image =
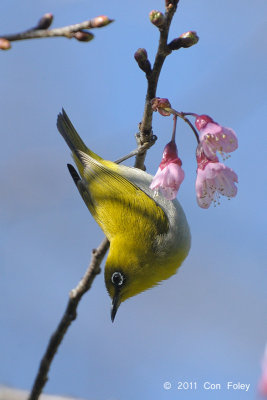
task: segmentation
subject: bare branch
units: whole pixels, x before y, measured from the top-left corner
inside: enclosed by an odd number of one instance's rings
[[[170,113],[174,115],[175,116],[177,116],[184,120],[190,127],[193,131],[195,136],[198,143],[200,142],[199,137],[199,135],[197,131],[191,122],[186,116],[187,115],[197,115],[192,113],[187,113],[179,112],[176,110],[172,108],[169,108]]]
[[[166,57],[170,54],[172,50],[168,47],[167,43],[170,25],[173,17],[176,11],[179,0],[166,0],[166,11],[164,16],[165,20],[165,23],[159,27],[160,32],[160,36],[158,48],[153,67],[150,73],[147,73],[146,76],[148,85],[143,116],[139,132],[138,145],[141,146],[145,143],[150,142],[153,135],[152,128],[152,115],[151,100],[156,97],[156,92],[159,76],[164,62]],[[145,161],[146,151],[144,151],[137,155],[135,163],[135,167],[145,170],[144,159]]]
[[[48,374],[50,366],[67,330],[71,324],[76,318],[78,305],[81,298],[90,288],[94,280],[96,275],[101,272],[100,265],[109,247],[109,241],[105,238],[96,250],[95,248],[92,252],[91,262],[84,276],[75,288],[70,292],[69,299],[65,312],[56,330],[51,337],[44,355],[41,361],[37,375],[35,379],[33,387],[28,400],[37,400],[39,397],[48,379]]]
[[[45,14],[38,23],[36,27],[32,28],[20,33],[4,35],[0,35],[0,40],[3,39],[9,42],[23,40],[54,37],[58,37],[75,38],[81,41],[87,41],[91,40],[94,36],[93,34],[87,31],[84,31],[84,29],[89,29],[100,28],[109,24],[114,21],[106,16],[99,16],[87,21],[76,24],[58,28],[50,29],[46,29],[51,25],[53,18],[53,14]],[[84,34],[82,38],[79,32]],[[86,34],[87,40],[84,39]]]
[[[147,142],[142,145],[141,145],[136,149],[132,151],[127,155],[115,161],[114,162],[118,164],[134,156],[136,156],[143,153],[147,150],[156,142],[157,138],[155,135],[153,135],[150,142]],[[137,138],[137,142],[139,140],[138,136]]]

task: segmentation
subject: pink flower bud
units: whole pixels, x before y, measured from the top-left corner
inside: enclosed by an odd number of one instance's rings
[[[82,31],[78,31],[73,34],[73,37],[79,41],[83,42],[87,42],[91,41],[94,37],[94,35],[90,32],[85,31],[81,30]]]
[[[200,115],[196,117],[195,124],[196,128],[199,130],[203,129],[209,122],[214,122],[212,118],[207,115]]]
[[[101,15],[102,16],[95,17],[92,21],[93,28],[99,28],[107,25],[114,21],[114,20],[108,18],[107,16]]]
[[[8,42],[8,40],[4,38],[0,38],[0,50],[7,50],[11,48],[11,44],[9,40]]]
[[[157,97],[151,100],[152,111],[157,111],[163,116],[170,116],[171,114],[172,113],[168,110],[171,108],[171,105],[168,99],[166,98],[159,98]]]
[[[151,183],[150,188],[157,191],[159,190],[164,197],[169,200],[173,200],[176,196],[181,184],[184,179],[184,172],[181,167],[182,163],[178,155],[177,148],[175,142],[171,141],[165,146],[161,163],[160,164],[158,170]]]
[[[149,14],[149,18],[151,22],[151,23],[160,28],[161,27],[165,24],[165,19],[164,15],[160,11],[154,10],[152,10]]]

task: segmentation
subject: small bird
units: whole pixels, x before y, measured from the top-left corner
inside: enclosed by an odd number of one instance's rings
[[[70,149],[79,173],[75,169],[72,165],[68,164],[69,171],[88,209],[111,243],[105,267],[105,282],[107,290],[112,300],[111,317],[113,323],[119,305],[125,300],[155,286],[160,282],[167,279],[175,273],[189,252],[191,239],[188,223],[182,208],[177,200],[168,200],[159,193],[156,195],[149,187],[153,177],[140,169],[119,165],[113,162],[105,160],[87,148],[72,124],[63,108],[62,113],[58,114],[57,127]]]

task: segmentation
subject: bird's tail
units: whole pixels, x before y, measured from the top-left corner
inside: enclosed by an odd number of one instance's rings
[[[57,120],[57,127],[60,133],[66,142],[75,157],[76,156],[79,160],[79,155],[78,151],[81,151],[100,161],[101,160],[103,160],[98,155],[94,153],[89,149],[87,147],[82,140],[74,127],[64,109],[62,107],[62,113],[59,113]]]

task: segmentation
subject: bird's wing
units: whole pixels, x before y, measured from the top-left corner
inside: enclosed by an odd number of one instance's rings
[[[139,235],[143,232],[151,234],[151,241],[156,235],[167,233],[169,226],[168,218],[160,206],[142,190],[137,186],[116,172],[116,164],[111,163],[113,167],[103,164],[79,150],[79,160],[83,166],[83,178],[78,185],[79,190],[87,206],[95,219],[110,240],[118,234],[126,234],[130,231]]]

